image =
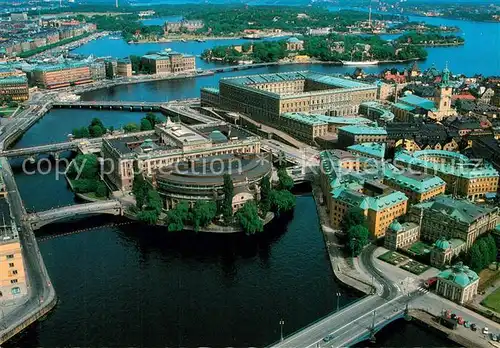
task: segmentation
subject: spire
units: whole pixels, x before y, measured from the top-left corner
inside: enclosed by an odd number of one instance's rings
[[[450,72],[448,68],[448,62],[446,62],[445,67],[443,71],[442,77],[442,81],[441,85],[444,86],[448,86],[449,84],[449,80]]]

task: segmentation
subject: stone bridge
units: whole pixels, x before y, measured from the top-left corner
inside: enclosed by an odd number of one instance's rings
[[[106,201],[98,201],[90,203],[72,205],[35,213],[28,215],[27,220],[34,230],[42,227],[48,224],[63,220],[67,220],[87,215],[104,214],[117,215],[123,215],[123,209],[121,203],[115,200],[108,200]]]

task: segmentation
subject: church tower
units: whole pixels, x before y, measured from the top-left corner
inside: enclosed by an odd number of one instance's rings
[[[445,117],[454,115],[456,114],[455,110],[451,108],[452,98],[452,88],[449,82],[450,72],[446,66],[442,73],[442,77],[441,82],[436,88],[435,97],[435,101],[437,109],[435,113],[437,117],[435,117],[439,120]]]

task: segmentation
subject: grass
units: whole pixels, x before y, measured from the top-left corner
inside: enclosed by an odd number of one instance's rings
[[[498,270],[494,269],[496,268],[495,266],[491,266],[482,270],[479,274],[480,280],[479,279],[478,291],[480,292],[484,291],[487,287],[493,283],[499,278],[500,278],[500,269]]]
[[[497,312],[498,313],[500,313],[500,288],[497,288],[494,292],[487,296],[481,303],[483,305]]]
[[[409,259],[408,258],[408,257],[402,255],[396,252],[392,251],[389,251],[377,257],[381,260],[384,261],[393,265],[397,265]]]
[[[427,244],[421,241],[415,242],[417,243],[412,244],[408,251],[416,255],[424,255],[430,252],[431,247]]]
[[[430,266],[423,264],[414,260],[410,260],[409,262],[402,266],[401,267],[401,268],[410,272],[414,274],[419,275],[421,274],[430,268]]]
[[[109,198],[105,197],[100,197],[96,196],[95,192],[90,192],[86,193],[81,193],[81,195],[88,197],[92,199],[102,200],[106,200]]]
[[[11,114],[18,108],[16,107],[11,108],[7,107],[0,107],[0,114],[1,116],[6,118],[11,116]]]

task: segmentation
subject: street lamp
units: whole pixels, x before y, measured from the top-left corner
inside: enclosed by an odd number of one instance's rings
[[[279,322],[280,326],[280,335],[281,339],[279,340],[283,341],[284,340],[283,335],[283,330],[284,320],[282,319],[281,318]]]
[[[337,299],[337,313],[339,310],[339,301],[341,294],[342,293],[338,292],[336,293]]]

